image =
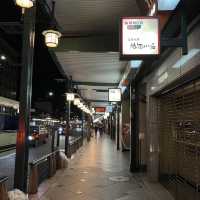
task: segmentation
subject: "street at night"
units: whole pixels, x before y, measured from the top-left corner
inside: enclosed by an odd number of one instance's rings
[[[200,0],[56,0],[2,0],[0,8],[0,200],[148,200],[200,200],[200,36]]]

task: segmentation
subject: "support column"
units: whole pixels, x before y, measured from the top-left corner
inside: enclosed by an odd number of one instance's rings
[[[68,157],[69,156],[68,152],[69,146],[69,141],[70,127],[70,118],[71,106],[71,102],[69,101],[67,105],[68,105],[68,109],[67,120],[67,131],[65,137],[65,153]]]
[[[136,83],[135,86],[135,94],[133,94],[132,85],[130,87],[130,111],[131,115],[130,119],[130,123],[131,145],[130,164],[130,170],[131,172],[135,172],[139,170],[140,166],[139,165],[139,87]],[[135,95],[134,102],[132,99],[132,95]]]
[[[110,114],[110,118],[111,130],[111,139],[113,139],[113,113]]]
[[[109,114],[108,121],[108,133],[111,138],[111,119],[110,121],[111,116]]]
[[[147,167],[148,177],[150,181],[156,182],[158,181],[159,173],[159,101],[158,99],[154,97],[148,96],[147,101],[147,148],[148,156]]]
[[[57,137],[57,142],[56,147],[59,148],[60,144],[60,135],[58,131],[56,131]]]
[[[54,152],[55,148],[55,131],[56,131],[53,127],[51,131],[53,132],[51,132],[52,134],[51,133],[52,138],[51,145],[51,151]]]
[[[116,111],[114,111],[113,116],[113,123],[112,121],[113,125],[113,140],[116,140],[116,130],[117,126],[116,125]]]
[[[116,124],[117,122],[116,129],[116,136],[117,150],[120,150],[120,111],[118,106],[117,105],[116,118]]]
[[[24,19],[23,47],[22,54],[22,68],[21,73],[20,96],[20,104],[19,125],[19,129],[17,134],[16,149],[15,172],[14,183],[14,187],[23,191],[27,193],[27,186],[28,168],[29,146],[28,135],[29,137],[29,129],[30,111],[31,107],[32,89],[32,83],[33,61],[34,53],[35,31],[36,7],[34,3],[33,8],[27,9],[25,10]]]
[[[82,140],[84,140],[84,112],[82,110]]]

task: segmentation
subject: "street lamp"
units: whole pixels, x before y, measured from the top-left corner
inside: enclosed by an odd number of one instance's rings
[[[79,107],[81,109],[84,105],[81,101],[78,105],[78,109]]]
[[[55,94],[53,92],[49,92],[48,94],[49,96],[53,96]]]
[[[33,0],[16,0],[16,5],[20,6],[22,8],[29,8],[33,7]]]

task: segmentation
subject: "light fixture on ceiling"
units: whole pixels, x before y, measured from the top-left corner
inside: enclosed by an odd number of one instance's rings
[[[29,8],[33,7],[33,0],[16,0],[16,5],[20,6],[22,8]]]
[[[45,43],[47,47],[53,48],[57,47],[59,43],[59,38],[63,35],[56,29],[55,18],[55,1],[52,1],[52,13],[51,24],[49,29],[42,32],[43,36],[44,34],[45,39]]]

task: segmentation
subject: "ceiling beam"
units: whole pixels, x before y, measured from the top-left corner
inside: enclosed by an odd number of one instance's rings
[[[107,83],[93,82],[85,82],[73,81],[73,85],[80,85],[95,86],[118,86],[118,83]]]
[[[103,92],[101,93],[109,92],[109,90],[96,89],[93,89],[97,92]]]
[[[107,100],[98,100],[90,99],[86,99],[86,101],[90,102],[103,103],[109,103],[109,101]]]
[[[145,0],[136,0],[136,2],[140,10],[140,14],[144,16],[147,14],[148,10],[147,3],[146,4]]]
[[[57,67],[59,71],[62,75],[65,80],[69,80],[69,77],[63,69],[63,68],[58,60],[56,54],[55,56],[55,52],[49,49],[48,50],[50,55],[52,59]]]
[[[105,89],[91,89],[92,90],[97,92],[102,92],[102,93],[108,92],[108,90]],[[84,88],[80,88],[79,90],[89,90]],[[89,89],[90,90],[90,89]]]
[[[117,34],[109,34],[105,35],[103,34],[101,35],[90,35],[86,36],[82,35],[78,36],[68,36],[62,37],[59,45],[55,50],[56,52],[71,51],[93,52],[117,52],[119,51],[118,46],[119,41],[118,36]]]

